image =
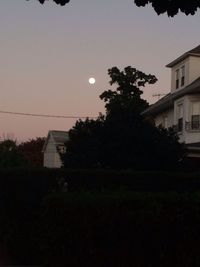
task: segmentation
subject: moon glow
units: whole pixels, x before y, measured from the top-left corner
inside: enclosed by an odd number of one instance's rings
[[[91,77],[92,78],[88,78],[90,79],[88,80],[90,84],[95,84],[96,81],[95,78]]]

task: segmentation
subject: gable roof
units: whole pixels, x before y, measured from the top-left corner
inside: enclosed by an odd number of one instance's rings
[[[177,91],[177,92],[170,93],[165,96],[152,105],[143,112],[142,111],[142,115],[154,115],[171,107],[173,107],[173,104],[175,100],[187,94],[193,94],[200,93],[200,77],[193,82],[189,85],[182,89]]]
[[[66,131],[60,131],[54,130],[50,130],[48,133],[48,135],[46,139],[43,147],[42,152],[44,152],[48,143],[50,137],[52,137],[54,142],[55,146],[60,145],[64,145],[69,139],[69,133]]]
[[[198,46],[187,52],[182,55],[168,64],[167,63],[166,67],[170,67],[170,68],[177,64],[181,61],[188,57],[189,56],[193,56],[200,57],[200,45],[198,45]]]
[[[50,134],[53,138],[55,142],[55,144],[61,144],[66,142],[67,140],[68,142],[69,136],[68,132],[64,131],[59,131],[53,130],[48,132],[50,133]]]

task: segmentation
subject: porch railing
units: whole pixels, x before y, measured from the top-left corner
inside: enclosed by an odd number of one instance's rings
[[[200,121],[191,121],[189,122],[185,122],[185,130],[188,131],[200,131]],[[173,125],[173,128],[175,132],[182,132],[183,130],[182,126],[181,128],[180,125],[176,124],[178,125]]]
[[[195,130],[200,130],[200,121],[192,121],[190,122],[185,122],[185,129],[186,131]]]

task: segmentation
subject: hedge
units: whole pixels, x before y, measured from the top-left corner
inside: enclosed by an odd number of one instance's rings
[[[47,169],[19,169],[1,170],[0,168],[0,194],[4,194],[6,192],[14,192],[12,193],[21,192],[31,194],[35,197],[37,195],[40,197],[48,193],[59,189],[59,181],[62,179],[67,182],[69,191],[79,191],[83,190],[90,191],[94,191],[115,190],[121,188],[125,188],[129,190],[138,191],[164,192],[171,191],[193,191],[200,190],[200,172],[189,173],[185,172],[151,172],[145,171],[141,172],[137,172],[129,170],[124,171],[108,170],[97,170],[99,169],[89,170]]]
[[[54,203],[56,209],[52,208],[52,212],[56,212],[60,211],[60,221],[67,225],[65,214],[71,214],[69,217],[76,221],[81,220],[87,226],[89,215],[85,218],[83,212],[77,203],[84,206],[89,204],[89,209],[85,211],[86,214],[94,214],[94,216],[101,216],[95,213],[93,202],[100,210],[105,211],[105,217],[102,217],[102,225],[106,223],[107,218],[111,216],[117,220],[117,213],[122,214],[126,213],[125,217],[134,212],[127,207],[133,205],[132,194],[142,200],[138,204],[144,212],[143,216],[146,216],[145,211],[148,215],[148,209],[143,207],[141,203],[145,202],[145,207],[148,207],[147,199],[149,200],[150,194],[155,195],[160,192],[164,193],[168,209],[173,208],[173,203],[167,200],[171,198],[171,191],[176,192],[172,199],[185,195],[184,199],[177,202],[180,203],[184,200],[184,207],[188,205],[188,212],[197,217],[197,213],[195,213],[199,208],[198,198],[195,192],[200,190],[200,173],[182,173],[148,172],[118,171],[110,170],[68,170],[62,169],[58,170],[40,169],[9,169],[0,171],[0,241],[1,265],[4,258],[5,263],[22,265],[41,264],[44,256],[42,252],[49,253],[46,247],[45,236],[42,235],[47,231],[43,227],[43,222],[47,219],[54,223],[55,219],[50,216],[48,207]],[[68,184],[68,192],[62,196],[57,197],[53,196],[48,201],[46,208],[41,210],[41,204],[46,196],[58,193],[64,189],[59,185],[62,177]],[[62,237],[63,226],[59,226],[59,220],[57,225],[49,234],[56,232],[60,229],[62,230],[59,234]],[[104,232],[108,235],[107,230],[99,226],[99,233]],[[73,218],[77,209],[82,217]],[[67,227],[70,229],[78,226],[71,221],[72,225]],[[126,224],[122,226],[128,229],[131,227],[128,223],[128,218]],[[198,232],[198,225],[194,224],[194,230]],[[164,218],[160,222],[158,214],[157,222],[163,224]],[[147,222],[151,223],[152,217],[147,217]],[[164,208],[157,213],[164,215]],[[119,203],[119,212],[114,203]],[[82,234],[78,229],[77,238]],[[121,204],[122,200],[128,203],[127,205]],[[188,198],[192,205],[186,203]],[[70,206],[66,203],[71,203],[71,210],[68,210]],[[154,208],[150,207],[149,212],[151,213]],[[100,217],[96,217],[95,220],[100,221]],[[159,207],[160,200],[155,204]],[[181,214],[181,205],[178,206]],[[127,192],[124,197],[122,192]],[[136,221],[140,226],[140,221]],[[112,209],[115,213],[112,215]],[[42,216],[42,222],[39,220]],[[84,247],[84,238],[82,245]],[[95,224],[91,227],[95,228]]]
[[[200,260],[200,193],[190,193],[185,194],[175,193],[137,193],[125,191],[117,191],[119,192],[95,193],[69,193],[55,195],[47,198],[43,203],[42,222],[43,229],[42,236],[44,266],[53,267],[53,266],[62,267],[66,266],[73,267],[87,266],[88,267],[143,267],[158,266],[167,267],[171,266],[192,267],[199,266]]]

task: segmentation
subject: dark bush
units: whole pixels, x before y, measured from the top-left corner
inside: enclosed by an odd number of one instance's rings
[[[60,253],[63,253],[61,243],[65,241],[65,236],[60,230],[66,224],[64,216],[69,216],[69,221],[72,225],[66,228],[77,227],[77,220],[82,220],[84,233],[88,223],[88,215],[93,216],[97,223],[102,220],[102,227],[99,225],[98,233],[105,232],[105,236],[108,235],[104,226],[109,216],[114,216],[119,220],[118,215],[122,214],[124,219],[131,212],[128,207],[132,205],[132,194],[129,201],[128,196],[132,193],[128,193],[127,198],[119,192],[135,191],[140,197],[141,202],[138,202],[138,213],[140,208],[141,215],[144,209],[141,203],[146,203],[145,207],[149,206],[143,192],[177,192],[177,197],[180,194],[188,194],[200,190],[200,184],[199,173],[184,173],[146,172],[118,171],[104,170],[68,170],[62,169],[58,170],[42,169],[8,169],[6,170],[0,170],[0,251],[4,256],[1,255],[1,263],[4,262],[12,264],[39,264],[42,260],[41,251],[46,251],[45,246],[46,243],[41,240],[44,231],[41,227],[40,220],[40,215],[45,221],[50,211],[46,214],[47,209],[41,211],[41,201],[48,195],[57,192],[63,191],[63,189],[61,181],[67,181],[68,187],[67,199],[61,198],[49,200],[51,205],[56,206],[52,209],[52,223],[55,223],[53,215],[57,213],[58,227],[54,224],[54,230],[50,224],[49,233],[59,234],[60,238],[64,238],[62,242],[55,243],[60,249]],[[193,206],[189,204],[188,212],[193,212],[193,210],[199,208],[198,203]],[[167,199],[169,195],[166,195],[166,203],[168,209],[173,208],[173,204]],[[78,208],[81,217],[73,217]],[[115,194],[104,194],[109,191],[118,192]],[[92,193],[88,195],[83,195],[84,190]],[[147,217],[147,222],[151,223],[151,217]],[[69,230],[73,236],[77,231]],[[93,203],[96,203],[97,210],[94,210]],[[80,228],[76,238],[79,240]],[[98,217],[105,213],[105,217],[100,218]],[[73,250],[76,243],[73,243],[71,250]],[[153,214],[151,206],[148,211]],[[91,221],[93,228],[97,227]],[[59,226],[60,220],[64,225]],[[158,208],[160,202],[156,201]],[[84,218],[84,211],[87,216]],[[81,246],[84,248],[84,241]],[[70,202],[70,211],[68,203]],[[113,208],[114,215],[111,212]],[[62,212],[66,210],[67,214]],[[162,213],[166,210],[163,208]],[[55,235],[55,239],[59,238]],[[63,249],[65,252],[65,245]]]
[[[193,191],[200,190],[200,172],[188,173],[190,172],[150,172],[148,171],[138,172],[126,170],[124,171],[91,169],[87,170],[59,169],[0,169],[0,197],[9,197],[11,193],[18,197],[21,195],[26,199],[26,195],[34,202],[50,192],[57,191],[59,190],[60,179],[67,182],[69,191],[78,191],[82,190],[91,191],[96,191],[113,190],[121,188],[125,188],[129,190],[138,191],[156,192],[165,191]]]
[[[45,261],[44,265],[49,267],[57,266],[62,267],[66,266],[75,267],[85,266],[90,267],[101,267],[105,266],[116,267],[141,267],[160,266],[164,267],[173,266],[180,266],[184,267],[199,266],[200,258],[200,193],[185,194],[175,193],[137,193],[125,191],[119,191],[114,193],[71,193],[55,195],[47,198],[44,203],[42,217],[43,231],[43,238],[42,242]]]

